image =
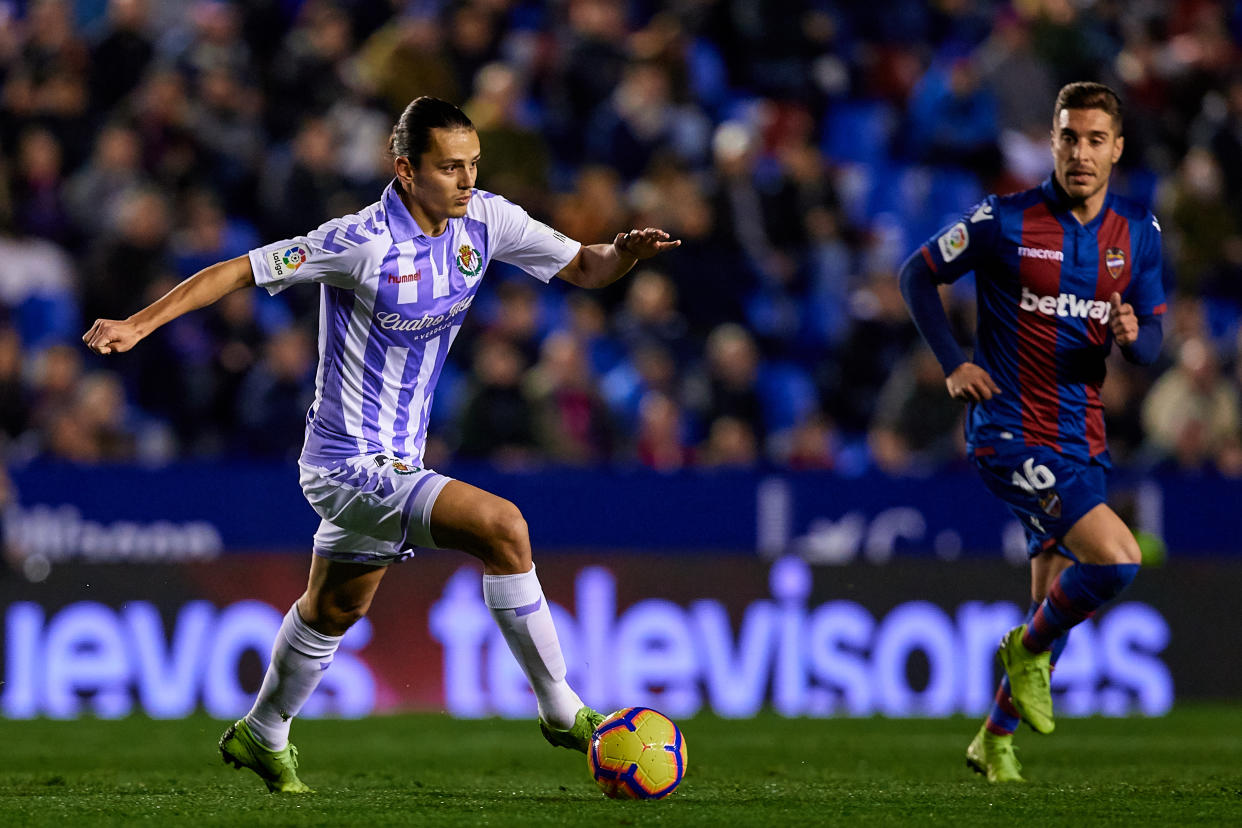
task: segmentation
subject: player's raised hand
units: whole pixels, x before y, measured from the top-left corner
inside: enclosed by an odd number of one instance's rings
[[[622,234],[618,234],[613,243],[619,253],[638,259],[644,259],[649,258],[665,250],[680,246],[680,240],[671,240],[668,233],[660,229],[648,227],[642,230],[632,230]]]
[[[142,337],[134,324],[125,321],[98,319],[81,338],[88,348],[96,353],[104,355],[129,351]]]
[[[1118,345],[1127,346],[1135,342],[1138,336],[1138,321],[1131,304],[1122,302],[1120,294],[1115,291],[1110,298],[1110,307],[1109,326]]]
[[[970,402],[981,402],[1000,394],[1001,390],[986,370],[971,362],[963,362],[946,379],[946,386],[951,397],[955,399]]]

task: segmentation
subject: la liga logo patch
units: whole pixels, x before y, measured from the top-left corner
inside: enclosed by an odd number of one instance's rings
[[[281,259],[283,263],[289,270],[294,271],[298,269],[309,257],[308,251],[303,246],[293,246],[284,251],[281,255]]]

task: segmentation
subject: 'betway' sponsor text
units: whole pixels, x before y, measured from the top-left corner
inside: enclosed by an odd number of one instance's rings
[[[1072,318],[1092,319],[1104,323],[1108,322],[1110,315],[1110,306],[1108,302],[1100,300],[1081,298],[1072,294],[1062,293],[1058,296],[1039,296],[1023,286],[1019,308],[1026,311],[1038,312],[1045,315]]]

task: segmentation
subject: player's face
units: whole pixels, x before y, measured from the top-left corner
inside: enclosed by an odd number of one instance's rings
[[[397,172],[405,184],[414,206],[435,226],[450,218],[458,218],[465,215],[477,176],[477,167],[480,155],[480,143],[476,131],[469,129],[438,129],[431,129],[428,148],[418,160],[418,166],[400,164],[402,159],[398,159]]]
[[[1113,166],[1121,156],[1124,140],[1119,134],[1111,116],[1100,108],[1062,109],[1058,114],[1052,134],[1052,146],[1056,179],[1070,197],[1079,201],[1084,201],[1099,193],[1106,187]]]

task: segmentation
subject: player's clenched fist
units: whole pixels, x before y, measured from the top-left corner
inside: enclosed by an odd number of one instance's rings
[[[946,385],[949,393],[952,398],[969,402],[981,402],[1000,394],[1001,390],[986,370],[971,362],[964,362],[953,371],[946,380]]]
[[[101,354],[121,353],[129,350],[140,340],[141,336],[134,325],[125,321],[98,319],[82,337],[83,341],[92,351]]]
[[[1139,325],[1131,304],[1127,303],[1122,303],[1120,293],[1114,292],[1110,298],[1110,307],[1109,326],[1118,345],[1126,346],[1131,344],[1137,340]]]

